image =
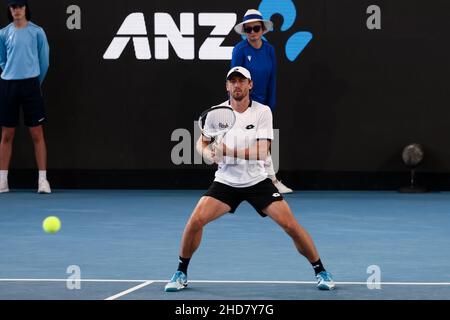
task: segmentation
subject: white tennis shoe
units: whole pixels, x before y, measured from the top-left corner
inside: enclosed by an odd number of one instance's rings
[[[5,180],[0,181],[0,193],[5,193],[9,192],[8,182],[9,181],[5,179]]]
[[[50,186],[48,181],[46,179],[44,180],[40,180],[38,184],[38,193],[43,194],[50,194],[51,192]]]
[[[280,180],[277,180],[274,184],[277,189],[278,189],[279,193],[285,194],[286,193],[292,193],[293,191],[293,190],[284,185]]]

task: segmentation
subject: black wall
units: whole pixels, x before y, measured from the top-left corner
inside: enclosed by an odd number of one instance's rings
[[[401,157],[402,147],[415,141],[425,146],[425,161],[419,170],[430,177],[447,176],[450,172],[450,106],[449,102],[450,46],[448,35],[450,28],[450,2],[443,0],[403,0],[389,1],[371,0],[293,0],[297,11],[295,24],[285,32],[279,30],[284,18],[274,14],[275,31],[266,35],[277,51],[279,67],[277,108],[274,114],[274,127],[280,129],[280,174],[297,187],[307,180],[313,186],[327,185],[331,181],[354,180],[355,186],[369,184],[362,177],[386,182],[385,186],[392,186],[405,170]],[[235,12],[240,22],[247,8],[258,8],[260,1],[195,1],[195,6],[185,1],[133,1],[30,0],[34,22],[46,29],[51,49],[51,66],[43,88],[49,120],[46,131],[49,153],[49,171],[54,173],[60,186],[70,186],[77,173],[103,171],[114,177],[114,172],[134,172],[135,177],[142,177],[139,172],[150,172],[147,186],[159,186],[151,181],[152,174],[163,172],[161,181],[179,181],[178,174],[207,172],[209,182],[211,171],[206,165],[174,165],[171,160],[171,150],[178,142],[171,141],[171,133],[179,127],[193,132],[195,118],[204,109],[225,100],[224,78],[230,61],[182,60],[171,49],[169,61],[154,59],[154,12],[168,12],[178,24],[181,12],[194,12],[196,53],[213,28],[198,26],[198,14],[204,12]],[[130,42],[119,60],[104,60],[103,55],[125,18],[132,12],[144,12],[152,56],[152,60],[137,60]],[[12,167],[17,172],[35,167],[32,145],[25,128],[20,127],[15,145]],[[285,43],[296,31],[310,31],[314,37],[295,62],[289,61],[284,52]],[[68,30],[66,8],[73,3],[81,8],[81,30]],[[374,3],[381,8],[381,30],[368,30],[366,8]],[[241,39],[233,30],[226,38],[224,45],[232,46]],[[439,182],[444,187],[448,181],[444,179]],[[199,183],[190,179],[186,185]]]

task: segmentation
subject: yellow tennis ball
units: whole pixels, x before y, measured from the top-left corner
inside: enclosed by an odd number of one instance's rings
[[[50,217],[45,218],[42,225],[45,232],[50,233],[55,233],[59,231],[61,227],[61,222],[58,217],[54,216],[48,216]]]

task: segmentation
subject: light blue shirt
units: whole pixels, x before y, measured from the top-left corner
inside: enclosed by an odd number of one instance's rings
[[[29,22],[25,28],[16,28],[13,23],[0,30],[0,67],[2,70],[1,78],[5,80],[18,80],[39,77],[40,84],[43,82],[49,66],[49,47],[46,35],[43,29],[32,22]]]

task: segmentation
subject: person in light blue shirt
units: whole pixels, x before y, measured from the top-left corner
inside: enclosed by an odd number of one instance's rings
[[[2,133],[0,145],[0,193],[9,192],[8,173],[11,158],[13,141],[15,133],[15,129],[19,124],[20,110],[23,111],[24,123],[29,129],[34,145],[36,160],[39,172],[38,193],[52,193],[46,175],[47,171],[47,152],[43,128],[43,124],[46,119],[44,104],[41,89],[41,85],[47,73],[49,65],[49,47],[46,35],[43,29],[30,21],[31,17],[30,9],[27,0],[7,0],[8,8],[8,17],[11,23],[0,31],[0,66],[1,70],[0,83],[0,124],[2,128]]]
[[[277,64],[275,51],[272,45],[262,37],[266,33],[273,30],[273,23],[269,20],[264,20],[261,13],[254,9],[250,9],[245,13],[243,21],[235,26],[234,30],[239,34],[246,37],[234,47],[232,54],[231,67],[241,66],[249,70],[252,76],[253,82],[253,88],[251,92],[251,99],[268,106],[274,111],[276,102],[276,84]],[[271,155],[266,162],[266,169],[269,177],[277,188],[280,193],[290,193],[294,191],[277,179],[274,169]]]

